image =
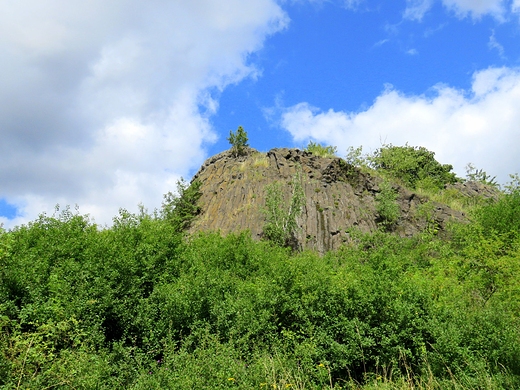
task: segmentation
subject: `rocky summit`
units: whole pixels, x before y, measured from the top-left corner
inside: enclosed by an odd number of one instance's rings
[[[208,159],[193,178],[201,183],[200,190],[202,194],[198,202],[201,211],[192,224],[190,232],[205,231],[219,231],[223,234],[249,230],[254,238],[261,239],[266,221],[265,207],[266,199],[266,185],[280,181],[286,200],[290,203],[293,177],[299,172],[304,195],[304,206],[297,220],[299,227],[295,233],[296,245],[301,249],[312,249],[321,253],[338,248],[350,239],[352,230],[364,232],[374,231],[381,227],[382,217],[378,211],[377,203],[383,179],[377,175],[371,174],[349,164],[341,158],[323,158],[298,149],[276,148],[264,153],[248,148],[243,156],[236,157],[228,150]],[[392,184],[399,210],[399,218],[388,229],[401,236],[411,236],[430,227],[442,231],[450,220],[465,220],[464,214],[412,192],[397,184]]]

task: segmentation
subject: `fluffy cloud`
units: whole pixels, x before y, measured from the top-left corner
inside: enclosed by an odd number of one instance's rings
[[[200,165],[205,155],[203,146],[217,138],[207,119],[219,106],[210,94],[257,72],[247,61],[248,54],[259,49],[267,36],[285,27],[288,18],[274,0],[193,0],[179,1],[155,0],[144,2],[133,0],[100,1],[31,0],[23,2],[0,2],[0,50],[3,54],[0,64],[0,127],[2,164],[0,168],[0,196],[19,207],[23,215],[12,221],[1,220],[8,226],[32,219],[40,212],[52,210],[55,204],[79,204],[82,212],[88,212],[100,223],[110,222],[119,207],[134,209],[139,202],[151,207],[159,206],[164,192],[175,188],[175,180]]]
[[[506,11],[504,0],[442,0],[443,5],[448,9],[454,12],[460,17],[465,17],[469,15],[474,18],[479,18],[484,15],[489,14],[500,20],[502,20]],[[413,20],[421,20],[424,15],[431,7],[434,3],[435,0],[407,0],[407,7],[404,13],[404,17]],[[518,0],[514,0],[511,10],[514,12],[518,7]]]
[[[348,147],[363,145],[366,151],[374,150],[384,143],[403,145],[407,142],[412,145],[425,147],[435,152],[439,162],[453,164],[458,175],[465,176],[465,165],[470,162],[504,182],[508,180],[508,174],[520,172],[517,146],[520,142],[520,111],[517,106],[520,99],[520,70],[504,68],[492,68],[474,73],[471,91],[457,90],[444,85],[434,87],[434,96],[407,96],[390,88],[384,91],[366,111],[349,113],[331,110],[324,112],[306,103],[301,103],[287,109],[282,116],[281,124],[292,136],[295,142],[301,145],[310,139],[338,146],[339,150],[345,152]]]

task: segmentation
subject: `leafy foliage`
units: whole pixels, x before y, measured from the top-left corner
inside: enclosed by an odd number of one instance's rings
[[[504,187],[504,192],[507,193],[511,194],[520,192],[520,176],[517,174],[509,174],[511,181],[507,183]]]
[[[281,182],[276,182],[271,184],[266,187],[266,204],[264,212],[266,216],[266,224],[264,227],[264,237],[278,245],[283,246],[291,246],[294,248],[296,241],[294,235],[298,229],[297,218],[301,213],[305,200],[303,189],[301,183],[301,173],[298,172],[293,178],[290,184],[291,188],[291,197],[287,203]]]
[[[391,230],[391,229],[400,218],[400,210],[399,205],[396,200],[397,200],[397,193],[392,187],[390,183],[385,179],[380,185],[380,192],[375,196],[376,202],[376,210],[379,215],[379,222],[382,227],[387,230]]]
[[[162,216],[174,226],[177,231],[184,231],[189,228],[194,217],[196,217],[200,212],[200,207],[197,203],[201,196],[200,188],[201,184],[199,181],[195,180],[189,186],[182,177],[177,183],[177,193],[175,194],[169,192],[164,195],[164,201],[162,207]]]
[[[510,191],[502,195],[499,200],[484,207],[480,207],[473,211],[473,217],[476,219],[477,225],[483,235],[489,237],[494,235],[500,237],[508,243],[511,243],[520,237],[520,187],[515,189],[510,187]]]
[[[468,224],[454,225],[444,241],[429,232],[410,238],[401,238],[381,230],[372,234],[350,231],[351,242],[338,251],[325,254],[291,251],[265,241],[255,242],[248,232],[223,237],[217,233],[203,233],[186,238],[182,230],[193,215],[197,187],[187,187],[163,206],[162,212],[150,215],[143,209],[136,215],[122,209],[110,228],[99,229],[89,218],[67,208],[10,231],[0,231],[0,389],[30,388],[137,389],[235,388],[322,389],[356,388],[431,389],[520,388],[520,192],[516,177],[497,202],[477,205]],[[291,231],[287,219],[301,207],[301,178],[295,177],[291,186],[292,199],[290,204],[275,196],[285,189],[273,190],[271,217]],[[378,201],[387,221],[394,220],[391,206],[395,195],[390,185],[383,184]],[[280,219],[274,214],[281,209]]]
[[[452,171],[452,165],[438,163],[434,157],[435,153],[423,147],[413,147],[408,145],[402,146],[395,146],[388,144],[376,150],[373,155],[369,157],[370,164],[373,168],[382,170],[388,173],[392,177],[400,179],[403,183],[411,188],[416,188],[425,185],[430,187],[443,188],[445,184],[458,182],[458,179]]]
[[[336,157],[337,150],[337,146],[324,146],[318,143],[312,142],[314,141],[309,141],[309,143],[305,149],[305,151],[310,152],[317,156],[327,158],[331,158]]]
[[[496,181],[496,176],[492,177],[486,173],[483,169],[477,169],[472,163],[468,163],[466,167],[466,176],[467,180],[480,182],[484,184],[489,185],[494,187],[498,187],[498,183]]]
[[[347,153],[345,159],[347,163],[357,167],[364,167],[368,166],[368,162],[366,157],[363,153],[363,150],[362,146],[355,148],[351,146],[347,149]]]
[[[239,126],[236,132],[230,131],[230,135],[227,139],[230,143],[232,147],[232,152],[235,157],[238,157],[244,155],[248,146],[248,137],[245,131],[242,126]]]

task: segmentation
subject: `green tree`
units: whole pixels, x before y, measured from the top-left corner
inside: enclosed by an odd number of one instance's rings
[[[164,195],[164,201],[162,205],[162,214],[165,219],[171,222],[177,231],[184,231],[189,228],[194,217],[200,213],[200,206],[196,203],[202,194],[200,191],[201,182],[196,180],[189,184],[182,178],[177,183],[177,195],[170,192]]]
[[[239,126],[236,132],[230,131],[230,135],[227,139],[230,143],[232,147],[232,154],[236,157],[241,156],[245,154],[246,150],[249,146],[247,133],[242,126]]]

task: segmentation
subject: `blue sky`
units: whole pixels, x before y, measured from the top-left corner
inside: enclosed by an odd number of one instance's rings
[[[469,162],[506,182],[510,173],[520,172],[517,148],[520,140],[520,0],[405,0],[401,1],[351,0],[247,0],[157,0],[146,2],[119,0],[108,6],[102,1],[33,0],[23,4],[8,2],[0,4],[0,121],[2,165],[0,169],[0,221],[7,229],[34,219],[41,212],[52,214],[56,204],[75,206],[101,224],[108,224],[121,207],[135,212],[139,203],[150,209],[159,207],[164,193],[175,189],[175,183],[181,176],[190,179],[206,158],[229,147],[226,136],[242,124],[248,133],[251,146],[263,151],[276,147],[304,147],[310,140],[338,146],[339,156],[344,156],[348,147],[361,145],[367,153],[386,143],[424,146],[433,151],[442,163],[451,163],[462,177]]]
[[[248,80],[228,87],[219,98],[221,107],[213,122],[220,128],[234,128],[238,122],[250,131],[252,144],[263,150],[293,143],[290,135],[279,131],[279,126],[263,111],[275,108],[277,104],[289,107],[304,101],[321,108],[353,112],[364,111],[389,86],[407,95],[423,95],[434,94],[433,88],[440,83],[457,89],[470,90],[474,73],[489,67],[516,66],[520,65],[520,31],[517,18],[512,15],[510,21],[497,21],[493,15],[483,15],[477,19],[459,16],[436,2],[420,21],[403,18],[407,2],[366,2],[360,3],[353,9],[342,7],[336,2],[314,3],[297,2],[285,7],[291,19],[289,28],[267,40],[263,49],[250,57],[262,70],[262,76],[254,80]],[[214,146],[214,151],[227,147],[223,139]]]

